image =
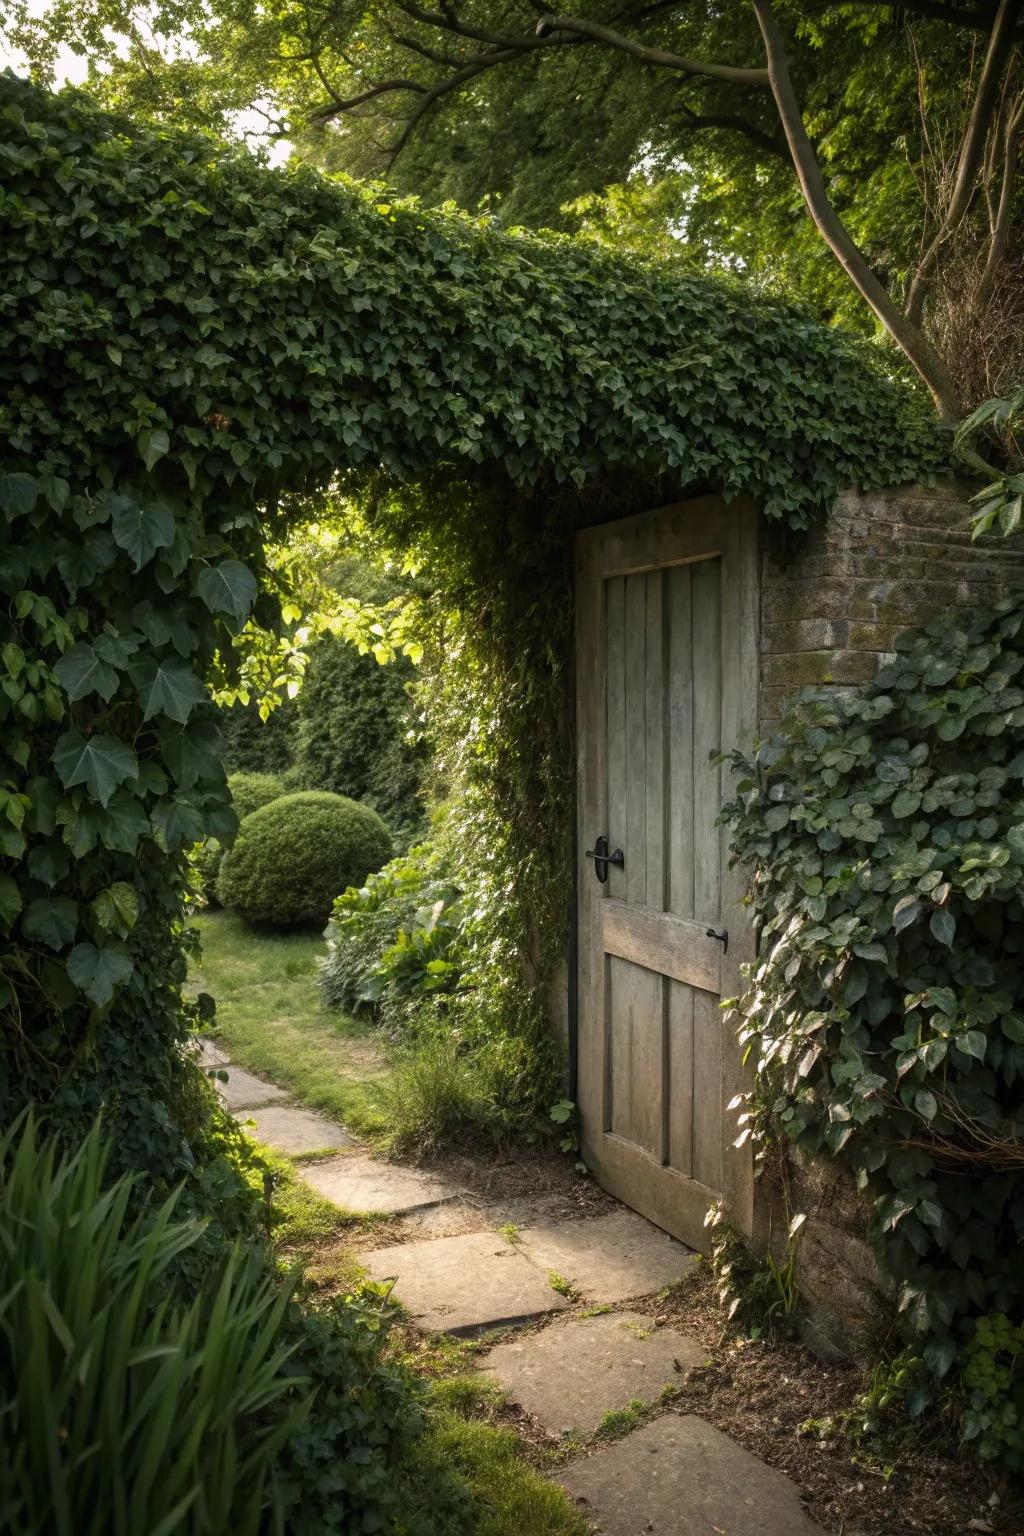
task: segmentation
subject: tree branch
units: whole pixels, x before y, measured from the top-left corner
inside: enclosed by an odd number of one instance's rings
[[[567,32],[614,48],[655,67],[672,69],[691,75],[716,79],[739,85],[768,86],[768,70],[720,64],[686,58],[671,52],[646,46],[609,27],[583,19],[551,16],[543,16],[537,25],[537,36],[544,38],[558,32]]]
[[[915,324],[904,316],[874,273],[831,204],[819,164],[807,133],[790,75],[782,36],[769,0],[751,0],[764,41],[771,86],[806,205],[814,223],[848,277],[911,362],[931,392],[943,420],[954,420],[958,413],[955,385],[943,361]]]
[[[763,151],[790,164],[790,157],[784,142],[740,116],[726,113],[699,113],[684,103],[680,103],[678,110],[694,129],[714,128],[738,132]]]
[[[1014,33],[1021,9],[1022,0],[1001,0],[990,35],[968,126],[962,143],[953,190],[940,226],[920,260],[909,290],[906,307],[907,316],[915,326],[920,322],[932,276],[941,248],[951,231],[960,223],[970,204],[983,161],[990,125],[1002,92],[1004,70],[1014,43]]]
[[[979,311],[984,309],[992,292],[1000,266],[1005,258],[1008,248],[1019,165],[1021,142],[1024,137],[1024,94],[1015,105],[1003,131],[1003,163],[999,202],[992,225],[991,238],[985,266],[974,297],[975,306]]]

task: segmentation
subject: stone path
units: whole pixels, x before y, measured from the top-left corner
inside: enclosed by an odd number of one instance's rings
[[[473,1230],[406,1241],[358,1253],[359,1261],[372,1278],[394,1282],[394,1295],[422,1330],[471,1336],[504,1331],[480,1359],[480,1369],[545,1430],[578,1455],[556,1477],[601,1536],[822,1536],[801,1507],[798,1487],[700,1417],[678,1412],[670,1399],[687,1371],[703,1364],[706,1354],[695,1340],[628,1306],[677,1282],[696,1256],[632,1211],[619,1206],[607,1214],[495,1230],[484,1215]],[[287,1092],[231,1065],[216,1044],[202,1042],[203,1065],[227,1076],[217,1084],[227,1105],[260,1141],[289,1156],[303,1156],[297,1170],[321,1195],[349,1213],[407,1217],[419,1212],[473,1206],[465,1191],[424,1171],[374,1158],[339,1125],[287,1101]]]

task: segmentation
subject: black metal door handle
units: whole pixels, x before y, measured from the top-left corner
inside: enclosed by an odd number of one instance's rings
[[[599,882],[604,883],[608,880],[608,868],[609,864],[619,867],[624,867],[624,856],[620,847],[609,853],[608,838],[604,835],[596,837],[594,849],[586,851],[585,856],[594,860],[595,874]]]
[[[717,930],[711,926],[706,929],[706,936],[714,939],[722,943],[723,949],[723,954],[727,952],[728,947],[729,935],[727,929]]]

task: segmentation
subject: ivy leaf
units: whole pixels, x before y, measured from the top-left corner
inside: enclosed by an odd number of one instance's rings
[[[233,616],[239,628],[243,626],[256,598],[257,586],[255,579],[245,565],[233,558],[219,563],[216,567],[208,567],[201,572],[196,583],[196,592],[211,612],[224,612]]]
[[[28,869],[32,876],[51,888],[68,872],[69,862],[66,850],[58,844],[46,842],[34,845],[28,856]]]
[[[136,444],[147,470],[151,470],[159,459],[167,454],[170,448],[170,440],[168,432],[162,428],[155,428],[141,431],[136,438]]]
[[[146,720],[161,714],[185,725],[196,705],[209,701],[206,689],[189,665],[177,656],[158,661],[146,660],[135,664],[130,671],[137,688]]]
[[[0,507],[10,520],[30,514],[35,508],[38,496],[38,489],[36,481],[31,475],[19,472],[0,475]]]
[[[202,840],[205,833],[204,821],[201,812],[187,801],[177,799],[157,804],[152,813],[152,823],[158,843],[166,851],[171,851]]]
[[[891,808],[893,815],[900,819],[915,813],[921,805],[922,797],[919,792],[903,789],[894,797]]]
[[[118,785],[138,774],[138,763],[135,751],[124,742],[105,734],[84,738],[79,732],[66,732],[59,738],[53,756],[62,784],[68,789],[80,784],[85,785],[90,796],[105,807]]]
[[[956,1044],[959,1049],[979,1061],[984,1061],[987,1048],[987,1038],[984,1032],[980,1030],[969,1030],[956,1038]]]
[[[939,908],[932,913],[929,924],[931,932],[938,942],[950,948],[956,932],[956,919],[947,909]]]
[[[22,929],[26,936],[44,944],[53,950],[59,950],[72,942],[78,926],[78,908],[76,902],[66,897],[38,898],[29,904],[22,922]]]
[[[8,930],[23,908],[23,899],[17,883],[11,875],[4,874],[0,876],[0,920]]]
[[[88,942],[75,946],[68,959],[67,970],[72,981],[96,1006],[103,1007],[111,1001],[117,989],[126,983],[134,970],[134,963],[122,944],[107,944],[101,947]]]
[[[895,905],[893,917],[893,926],[896,932],[900,932],[914,922],[923,910],[922,903],[913,895],[903,896]]]
[[[777,832],[787,825],[790,819],[790,809],[788,805],[777,805],[770,808],[763,817],[763,824],[766,830],[772,832]]]
[[[93,911],[99,924],[103,929],[123,934],[134,926],[138,917],[138,898],[134,887],[126,882],[117,882],[97,895],[92,904]]]
[[[170,509],[162,503],[153,503],[144,507],[124,496],[115,496],[111,522],[111,531],[118,546],[132,557],[136,573],[151,559],[158,549],[168,547],[173,541],[175,533],[175,521]]]
[[[914,1106],[918,1114],[928,1121],[935,1119],[938,1107],[936,1099],[930,1091],[923,1089],[915,1093]]]
[[[140,838],[149,834],[151,830],[150,821],[137,797],[126,789],[119,789],[114,795],[105,811],[100,814],[98,824],[98,835],[104,846],[111,851],[134,854]]]
[[[936,1377],[940,1379],[946,1375],[956,1359],[957,1353],[957,1344],[952,1338],[934,1339],[926,1344],[923,1350],[923,1358]]]
[[[61,657],[54,666],[54,671],[70,702],[74,702],[95,692],[108,702],[116,691],[119,680],[117,672],[100,658],[93,646],[80,641]]]

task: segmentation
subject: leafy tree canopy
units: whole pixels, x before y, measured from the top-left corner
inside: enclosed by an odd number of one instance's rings
[[[621,204],[595,221],[618,238],[674,245],[688,264],[739,269],[770,290],[799,295],[823,316],[869,327],[871,308],[928,381],[947,414],[1007,383],[1020,361],[1007,345],[1021,286],[1016,250],[1024,209],[1017,169],[1024,118],[1020,6],[948,3],[821,5],[814,0],[686,5],[596,0],[552,17],[538,0],[384,0],[372,6],[293,0],[256,7],[248,0],[105,0],[84,14],[58,0],[40,21],[18,0],[10,33],[45,79],[61,42],[87,55],[104,98],[137,114],[224,128],[244,109],[258,108],[272,133],[291,136],[302,154],[330,168],[386,179],[431,201],[487,206],[508,224],[571,226],[609,185],[638,184],[625,220]],[[833,261],[822,243],[831,215],[842,224],[853,254]],[[965,345],[957,319],[977,298],[972,340]],[[807,191],[807,167],[822,169],[821,209]],[[797,128],[785,127],[786,82],[789,75]]]

